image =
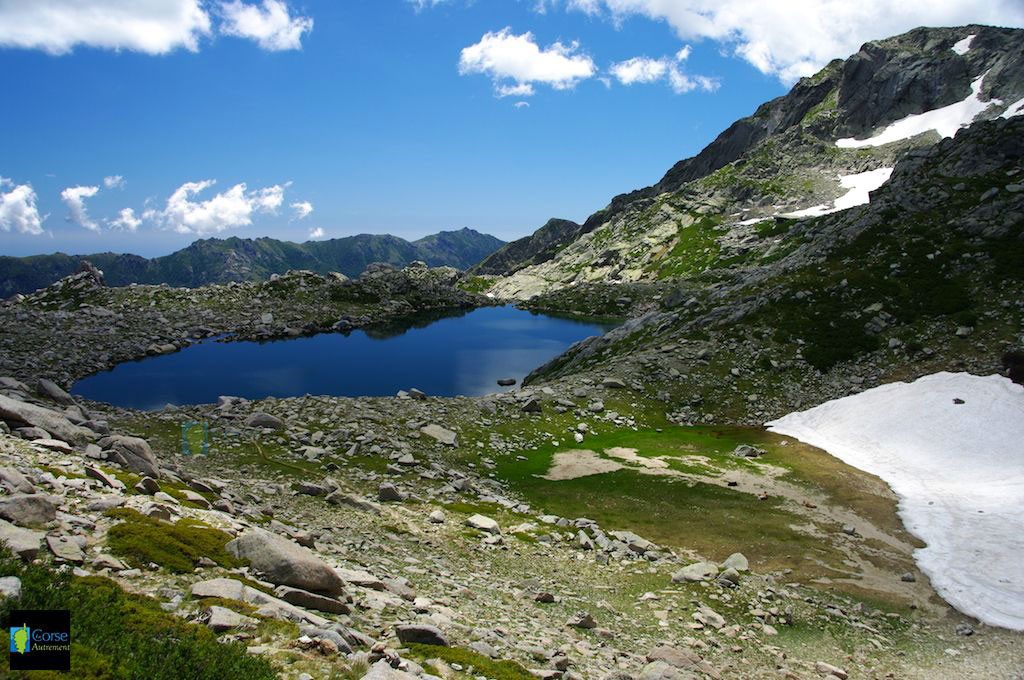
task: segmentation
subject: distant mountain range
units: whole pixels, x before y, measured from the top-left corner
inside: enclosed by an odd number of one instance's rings
[[[194,287],[206,284],[265,279],[273,274],[295,269],[305,269],[320,273],[336,271],[355,278],[371,263],[380,262],[401,266],[420,259],[431,266],[450,266],[467,270],[505,244],[498,238],[467,228],[455,231],[443,231],[411,242],[395,236],[362,234],[343,238],[296,243],[268,238],[246,239],[235,237],[224,239],[200,239],[185,248],[168,255],[149,259],[133,254],[101,253],[86,255],[69,255],[61,253],[23,257],[0,256],[0,297],[33,291],[77,271],[82,261],[88,261],[103,271],[108,285],[119,286],[131,284],[166,284],[177,287]]]

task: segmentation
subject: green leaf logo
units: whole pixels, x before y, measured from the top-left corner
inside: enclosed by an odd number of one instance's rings
[[[29,630],[25,624],[20,628],[18,628],[13,631],[13,639],[15,648],[18,653],[23,654],[27,652],[29,640]]]

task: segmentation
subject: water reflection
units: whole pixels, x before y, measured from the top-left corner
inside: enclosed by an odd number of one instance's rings
[[[436,396],[474,396],[502,390],[495,382],[500,378],[521,378],[580,339],[606,331],[610,325],[533,313],[509,307],[491,307],[445,314],[422,315],[401,323],[356,330],[348,335],[332,334],[268,342],[200,343],[177,353],[122,364],[109,371],[85,378],[75,385],[72,392],[90,399],[141,409],[160,408],[166,404],[211,403],[221,394],[250,398],[299,396],[306,394],[349,396],[388,396],[413,386]]]

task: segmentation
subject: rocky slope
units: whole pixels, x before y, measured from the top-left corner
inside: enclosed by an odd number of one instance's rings
[[[934,125],[949,137],[956,129],[956,121],[987,120],[1020,113],[1024,90],[1024,30],[975,26],[944,29],[918,29],[897,37],[869,43],[847,60],[833,62],[815,76],[801,80],[789,94],[762,105],[752,116],[737,121],[699,154],[675,165],[657,185],[616,197],[609,206],[591,216],[578,230],[563,232],[560,243],[543,242],[547,253],[554,255],[522,268],[532,255],[529,239],[513,244],[524,251],[510,260],[492,290],[497,296],[523,299],[555,289],[586,283],[688,278],[735,262],[732,256],[754,232],[781,231],[780,219],[804,217],[867,202],[868,191],[881,185],[896,162],[911,150],[930,146],[941,138]],[[863,142],[904,118],[922,114],[920,130],[905,122],[889,143]],[[501,264],[512,243],[490,259]]]
[[[389,235],[362,235],[299,244],[270,238],[244,239],[233,237],[225,239],[200,239],[183,249],[169,255],[150,259],[128,254],[101,253],[79,256],[60,254],[23,257],[0,257],[0,297],[33,292],[75,272],[84,260],[103,271],[108,285],[125,286],[133,283],[189,287],[247,281],[263,281],[273,274],[282,274],[290,270],[308,270],[323,274],[338,272],[350,277],[357,277],[372,263],[379,262],[401,267],[419,260],[431,266],[449,266],[465,270],[504,244],[497,238],[465,228],[457,231],[440,232],[412,242]]]

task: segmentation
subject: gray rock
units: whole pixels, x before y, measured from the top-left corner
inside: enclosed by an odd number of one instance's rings
[[[498,524],[494,519],[478,514],[474,514],[465,521],[465,525],[491,534],[500,534],[501,532]]]
[[[366,674],[360,680],[418,680],[418,676],[391,667],[386,660],[382,659],[372,666]]]
[[[351,611],[348,605],[335,598],[322,595],[305,590],[282,585],[274,589],[275,595],[286,602],[297,606],[330,613],[347,614]]]
[[[378,499],[382,502],[401,502],[406,500],[406,495],[402,492],[393,484],[389,482],[384,482],[379,486],[378,493]]]
[[[540,399],[535,396],[531,396],[525,401],[521,407],[521,412],[532,413],[538,413],[542,412],[542,404]]]
[[[38,382],[38,390],[41,395],[47,397],[52,400],[64,405],[74,405],[75,401],[72,396],[53,382],[47,379],[41,378]]]
[[[437,424],[430,424],[420,428],[420,432],[434,439],[442,444],[449,446],[457,446],[457,434],[453,431],[447,429]]]
[[[0,577],[0,598],[7,599],[16,599],[20,598],[22,589],[22,583],[19,577],[12,576]]]
[[[148,443],[142,438],[117,435],[103,437],[98,443],[100,447],[108,452],[108,458],[131,471],[155,478],[160,476],[158,462]]]
[[[22,528],[0,519],[0,542],[6,543],[12,552],[20,556],[23,560],[28,561],[35,559],[40,549],[44,534],[40,532]]]
[[[644,667],[639,676],[637,676],[637,680],[699,680],[700,676],[690,671],[673,667],[669,664],[663,661],[656,661]]]
[[[215,632],[223,632],[227,630],[238,628],[249,628],[255,626],[256,620],[221,606],[210,606],[204,614],[205,624]]]
[[[435,626],[424,624],[407,624],[396,626],[396,635],[401,642],[408,644],[412,643],[448,647],[449,643],[447,638],[441,630]]]
[[[73,540],[65,536],[51,536],[47,535],[46,540],[47,544],[51,552],[58,558],[65,561],[80,564],[84,562],[84,554],[80,546]]]
[[[56,518],[56,506],[50,498],[42,494],[17,494],[0,498],[0,517],[20,526],[34,527],[44,525]]]
[[[436,524],[440,524],[444,523],[446,518],[444,512],[440,510],[434,510],[429,514],[428,519],[430,523]]]
[[[379,514],[382,511],[380,506],[366,499],[354,494],[350,494],[339,491],[335,491],[326,496],[325,500],[332,505],[347,505],[362,511],[371,512]]]
[[[741,553],[736,552],[731,555],[720,565],[723,570],[730,569],[730,568],[740,572],[749,571],[749,564],[747,558]]]
[[[96,435],[91,430],[73,424],[66,417],[55,411],[0,395],[0,419],[12,424],[39,427],[55,438],[74,444],[83,445],[95,439]]]
[[[647,663],[663,662],[675,668],[684,669],[696,668],[701,661],[701,657],[694,652],[687,649],[682,649],[666,645],[661,645],[648,652],[646,656]]]
[[[123,489],[124,485],[121,481],[99,469],[91,466],[85,466],[85,472],[87,477],[100,481],[104,486],[115,489]]]
[[[687,566],[672,575],[672,582],[697,582],[711,579],[718,575],[719,570],[716,564],[709,562],[699,562]]]
[[[26,477],[13,467],[0,467],[0,484],[12,493],[25,494],[31,494],[36,490]]]
[[[573,615],[567,622],[566,626],[583,629],[591,629],[596,628],[597,625],[595,620],[591,614],[587,612],[581,611]]]
[[[279,430],[285,428],[285,422],[277,417],[264,412],[255,412],[246,419],[245,424],[250,427]]]
[[[607,377],[602,381],[602,385],[606,388],[617,389],[622,389],[626,387],[626,385],[621,379],[613,377]]]
[[[253,568],[260,572],[269,580],[274,583],[332,595],[341,594],[344,589],[344,583],[334,570],[309,550],[291,541],[263,529],[253,528],[241,536],[229,542],[225,548],[236,557],[247,559]]]

